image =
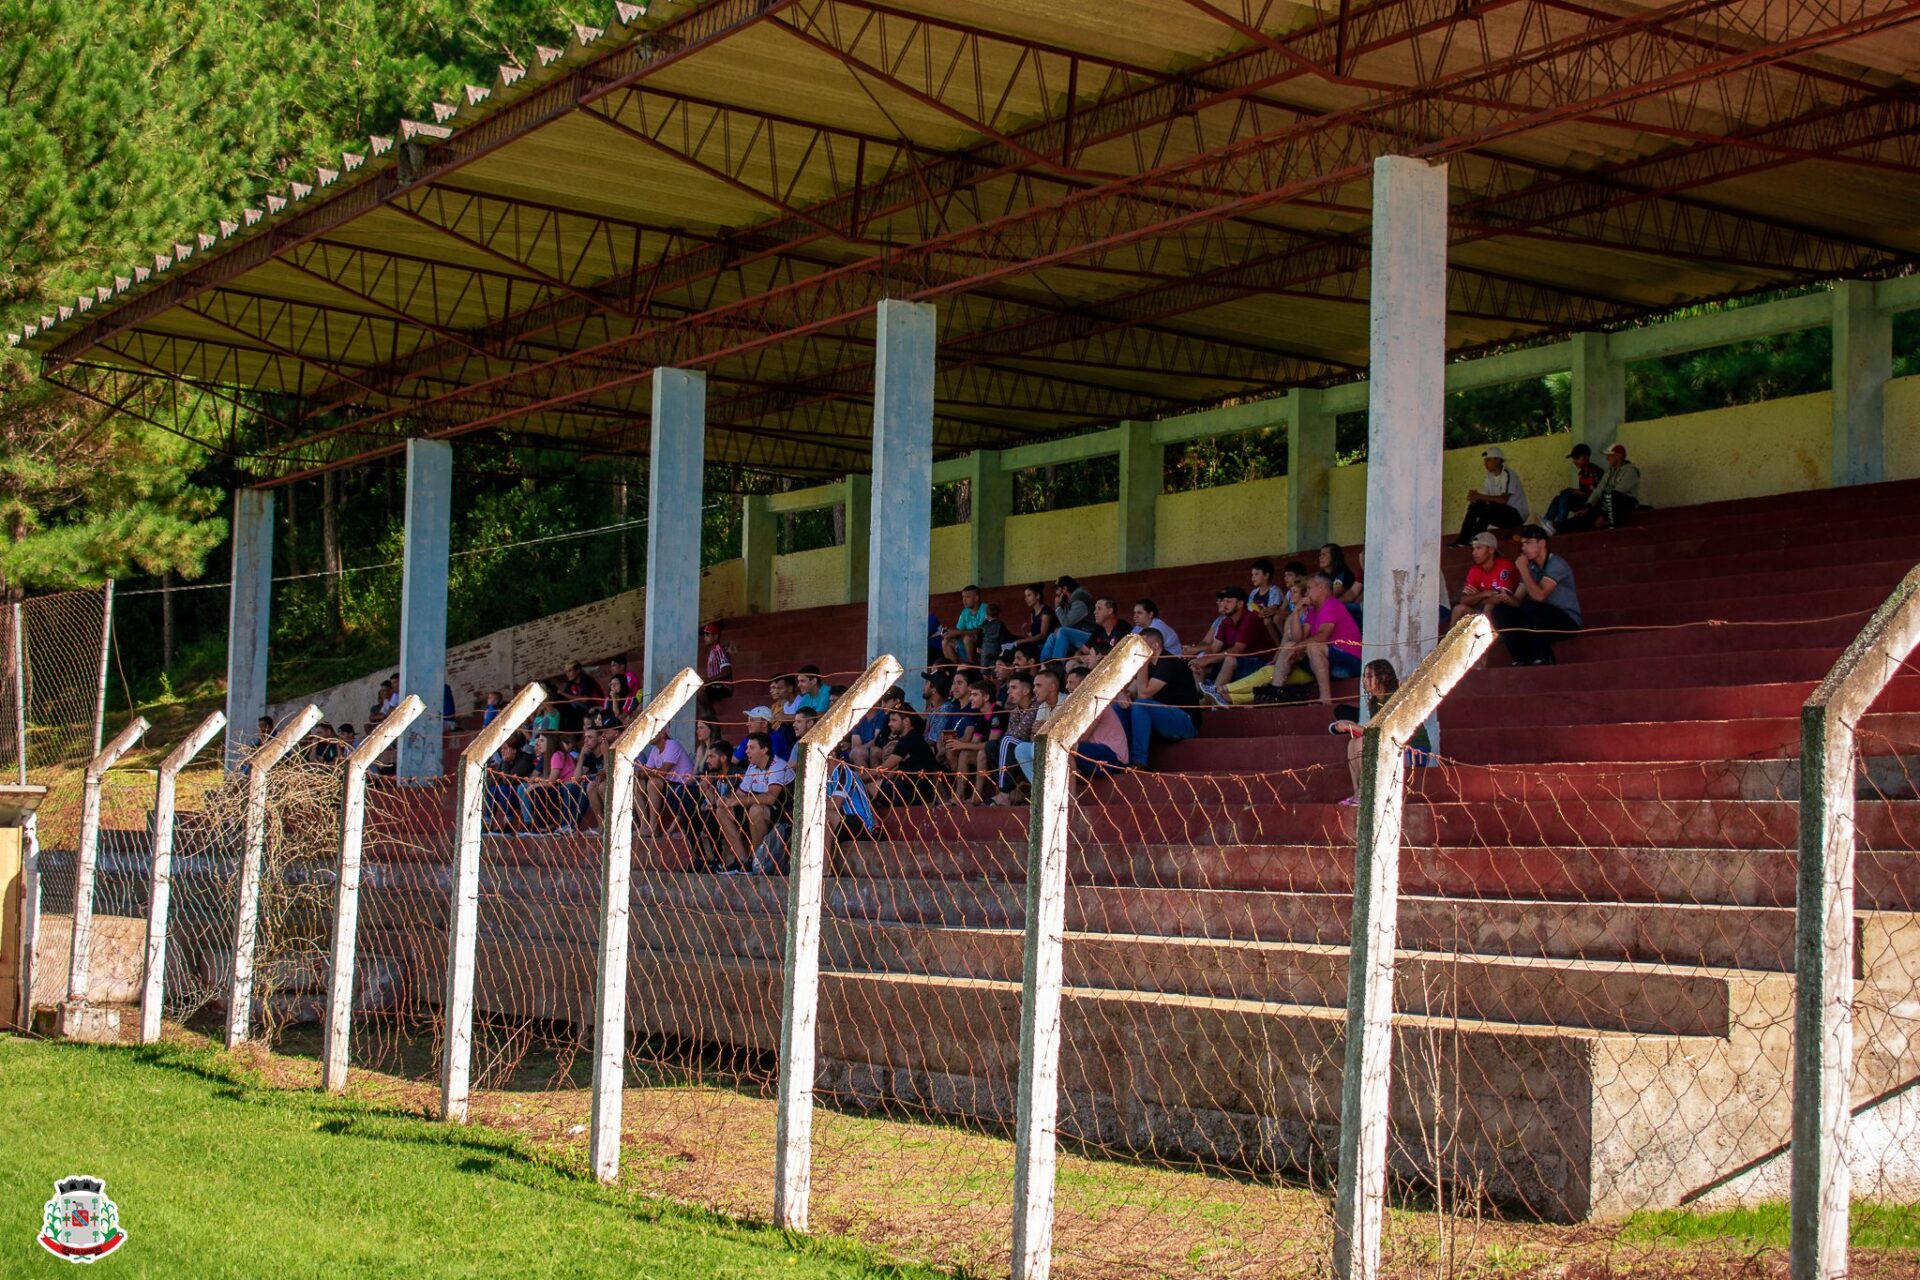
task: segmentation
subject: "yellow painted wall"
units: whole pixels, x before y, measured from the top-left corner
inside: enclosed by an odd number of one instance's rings
[[[1805,490],[1828,485],[1831,475],[1832,430],[1830,393],[1820,393],[1625,425],[1620,437],[1643,472],[1642,500],[1660,506],[1680,506]]]
[[[744,593],[744,562],[737,557],[714,565],[703,571],[700,595],[700,617],[705,620],[740,616],[746,612]]]
[[[1289,482],[1283,477],[1158,496],[1156,501],[1155,528],[1155,564],[1176,565],[1281,554],[1285,549],[1278,544],[1284,535]]]
[[[1890,380],[1885,386],[1885,477],[1890,480],[1920,477],[1920,375]]]
[[[1102,503],[1064,510],[1012,516],[1007,522],[1005,542],[1005,572],[1008,583],[1050,580],[1064,574],[1088,576],[1112,572],[1115,561],[1117,503]]]
[[[968,584],[971,568],[971,523],[934,528],[931,533],[930,564],[931,592],[936,593],[957,592]]]
[[[774,556],[774,612],[845,603],[848,595],[845,579],[845,549],[839,545]]]

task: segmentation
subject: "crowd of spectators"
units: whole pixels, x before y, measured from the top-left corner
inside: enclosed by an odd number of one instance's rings
[[[1036,736],[1088,672],[1125,637],[1138,634],[1149,647],[1150,659],[1095,720],[1076,749],[1077,766],[1089,776],[1149,767],[1157,748],[1195,738],[1218,708],[1300,700],[1332,706],[1337,685],[1360,678],[1361,710],[1343,705],[1331,729],[1350,735],[1353,768],[1366,715],[1395,694],[1399,674],[1384,660],[1362,665],[1363,587],[1342,546],[1328,542],[1309,562],[1256,559],[1247,567],[1247,584],[1223,584],[1201,637],[1185,643],[1154,599],[1096,595],[1071,576],[1023,587],[1017,610],[966,586],[951,627],[929,618],[928,666],[919,675],[922,711],[896,686],[844,736],[832,760],[827,788],[838,829],[856,837],[874,833],[887,809],[933,802],[1009,806],[1026,802],[1033,775]],[[811,663],[767,681],[765,701],[729,716],[736,683],[731,650],[718,623],[707,623],[700,636],[701,686],[690,744],[662,732],[636,761],[635,817],[643,833],[685,832],[714,871],[772,871],[783,867],[799,743],[838,693]],[[1572,451],[1573,480],[1535,524],[1522,480],[1496,446],[1483,451],[1484,481],[1468,495],[1459,539],[1472,556],[1460,589],[1446,600],[1443,625],[1482,612],[1492,622],[1515,665],[1552,664],[1557,646],[1584,626],[1573,566],[1552,547],[1560,532],[1621,524],[1639,505],[1640,471],[1615,444],[1602,470],[1582,444]],[[596,673],[574,660],[544,684],[550,695],[489,762],[483,821],[491,831],[519,834],[592,832],[606,820],[607,758],[642,701],[638,678],[622,654]],[[302,749],[317,764],[338,763],[360,743],[355,725],[320,725]],[[395,709],[401,697],[397,672],[366,709],[370,725]],[[476,711],[481,725],[492,723],[509,699],[490,690]],[[1415,765],[1433,761],[1424,731],[1408,757]],[[449,688],[441,713],[455,716]],[[391,755],[372,772],[392,773]],[[275,730],[263,717],[260,741]]]

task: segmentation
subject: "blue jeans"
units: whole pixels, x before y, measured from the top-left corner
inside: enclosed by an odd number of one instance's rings
[[[1113,749],[1099,743],[1082,743],[1076,749],[1078,756],[1077,767],[1082,776],[1095,777],[1118,771],[1124,768]]]
[[[1041,662],[1064,660],[1091,638],[1091,632],[1064,627],[1060,627],[1053,632],[1044,643],[1039,656]]]
[[[1552,501],[1545,515],[1546,521],[1557,526],[1565,522],[1571,513],[1586,505],[1589,495],[1586,491],[1578,489],[1568,489],[1560,492]]]
[[[1129,739],[1131,764],[1143,767],[1148,763],[1150,743],[1156,738],[1176,742],[1193,738],[1198,732],[1193,720],[1186,710],[1143,698],[1134,700],[1129,711]]]

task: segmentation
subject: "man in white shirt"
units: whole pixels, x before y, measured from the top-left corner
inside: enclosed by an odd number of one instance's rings
[[[750,871],[753,853],[777,823],[784,818],[787,808],[786,796],[796,779],[794,766],[773,754],[770,738],[766,733],[752,732],[745,739],[748,766],[730,794],[714,802],[713,812],[734,862],[718,869],[725,871]]]
[[[1455,546],[1468,547],[1476,535],[1483,531],[1515,528],[1526,523],[1531,513],[1520,475],[1505,466],[1504,451],[1495,445],[1483,450],[1481,455],[1486,474],[1478,488],[1466,491],[1467,508]]]

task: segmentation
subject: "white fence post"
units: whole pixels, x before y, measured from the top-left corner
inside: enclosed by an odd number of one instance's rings
[[[486,762],[546,699],[546,690],[536,681],[523,687],[462,753],[455,803],[457,860],[450,907],[446,985],[443,1003],[444,1039],[441,1079],[441,1118],[461,1124],[467,1120],[470,1085],[482,830],[486,793]]]
[[[90,973],[93,896],[101,828],[104,776],[114,763],[141,738],[149,726],[145,719],[137,716],[91,759],[84,771],[82,808],[75,863],[67,995],[61,1011],[61,1035],[73,1035],[86,1019],[86,994]]]
[[[233,1049],[249,1037],[254,975],[254,958],[267,840],[268,787],[272,770],[316,725],[323,714],[318,706],[310,703],[274,736],[254,750],[246,762],[247,780],[242,853],[239,874],[232,978],[225,1045]]]
[[[365,795],[369,769],[423,711],[426,705],[418,695],[408,695],[366,736],[346,761],[343,779],[340,852],[335,891],[335,913],[329,980],[329,1001],[322,1042],[323,1089],[340,1094],[346,1087],[357,936],[357,914],[365,814]]]
[[[775,1224],[793,1231],[806,1231],[810,1191],[811,1123],[816,1064],[818,999],[823,882],[830,828],[827,792],[834,749],[901,676],[904,670],[897,657],[883,654],[834,702],[799,744],[788,888],[787,924],[783,962],[783,996],[778,1082],[775,1201]]]
[[[1849,646],[1803,707],[1797,908],[1795,1066],[1791,1151],[1790,1260],[1793,1280],[1829,1280],[1847,1275],[1851,1185],[1847,1154],[1851,1112],[1853,1040],[1856,725],[1920,641],[1920,567],[1909,573]]]
[[[148,918],[141,1006],[140,1043],[151,1044],[157,1040],[161,1030],[167,950],[171,865],[176,823],[176,791],[178,775],[227,723],[224,711],[213,711],[164,758],[156,776]]]
[[[40,921],[37,831],[34,813],[23,818],[21,830],[22,858],[22,893],[19,1022],[23,1030],[32,1028],[34,956]],[[18,752],[17,781],[23,788],[28,781],[24,615],[21,603],[16,600],[11,606],[14,724]]]
[[[691,669],[683,669],[669,680],[617,739],[606,760],[607,786],[602,827],[603,888],[596,996],[590,1151],[592,1168],[598,1181],[610,1184],[618,1181],[626,1032],[625,1018],[631,902],[631,872],[635,759],[644,748],[666,730],[703,682]]]
[[[1339,1280],[1372,1280],[1378,1273],[1384,1207],[1400,846],[1405,772],[1401,752],[1450,691],[1493,644],[1494,631],[1486,617],[1477,614],[1453,626],[1366,727],[1362,747],[1337,1178],[1333,1275]]]
[[[1065,911],[1074,747],[1149,659],[1150,647],[1136,635],[1118,643],[1050,717],[1035,742],[1026,891],[1012,1246],[1013,1280],[1045,1280],[1050,1271],[1055,1182]]]

